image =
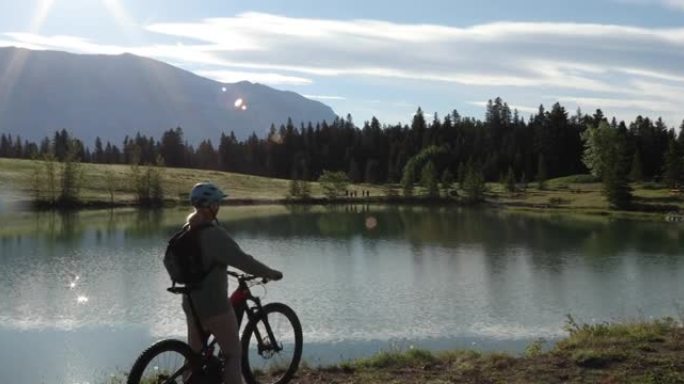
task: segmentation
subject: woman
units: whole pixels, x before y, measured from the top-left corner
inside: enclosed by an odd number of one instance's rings
[[[190,202],[196,210],[187,217],[187,223],[191,226],[207,226],[198,233],[204,266],[216,266],[206,276],[199,287],[190,293],[197,315],[204,330],[214,335],[225,357],[224,384],[233,384],[242,383],[240,367],[241,356],[237,320],[227,294],[228,287],[226,270],[228,266],[237,268],[247,273],[277,281],[282,278],[282,273],[266,266],[241,250],[224,228],[218,225],[217,216],[221,201],[228,196],[212,183],[202,182],[193,187],[190,196]],[[188,298],[184,295],[183,300],[183,308],[186,315],[188,328],[188,343],[194,351],[199,352],[202,346],[202,340],[189,306]]]

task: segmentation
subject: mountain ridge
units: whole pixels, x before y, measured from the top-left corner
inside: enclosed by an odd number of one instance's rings
[[[12,47],[0,47],[0,132],[20,136],[24,139],[38,141],[51,136],[58,130],[65,129],[90,146],[97,136],[104,141],[121,142],[125,136],[132,136],[138,133],[160,139],[164,131],[181,126],[188,142],[194,145],[202,140],[209,139],[216,143],[221,134],[233,131],[239,139],[245,139],[254,132],[261,138],[269,131],[271,124],[285,124],[290,117],[295,125],[326,121],[330,122],[337,116],[329,106],[291,91],[278,90],[262,84],[249,82],[223,83],[212,80],[164,62],[128,53],[113,55],[76,54],[60,51],[41,51]],[[237,99],[242,99],[247,109],[236,108],[234,104]]]

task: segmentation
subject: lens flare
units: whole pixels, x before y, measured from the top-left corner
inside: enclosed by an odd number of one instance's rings
[[[276,132],[275,134],[269,135],[269,141],[274,142],[272,143],[282,144],[283,142],[283,140],[280,134]]]
[[[372,230],[376,228],[378,223],[376,218],[372,216],[368,217],[367,217],[365,221],[365,225],[368,230]]]
[[[226,87],[222,87],[221,90],[222,92],[226,92],[227,90],[227,88]]]

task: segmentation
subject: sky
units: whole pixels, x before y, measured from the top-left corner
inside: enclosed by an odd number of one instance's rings
[[[456,109],[462,115],[483,118],[487,100],[500,97],[525,117],[536,112],[541,103],[547,108],[558,101],[573,115],[578,107],[586,114],[601,108],[606,115],[630,122],[638,115],[663,118],[668,126],[678,128],[684,119],[684,0],[495,0],[481,1],[435,0],[408,1],[400,0],[196,0],[3,0],[0,4],[0,45],[81,53],[116,54],[127,52],[163,61],[212,79],[227,83],[245,80],[293,91],[331,106],[339,116],[351,114],[357,126],[375,116],[384,124],[409,123],[419,106],[430,117],[437,113],[440,118]]]

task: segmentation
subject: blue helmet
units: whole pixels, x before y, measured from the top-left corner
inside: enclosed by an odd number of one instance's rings
[[[213,203],[220,203],[227,195],[211,182],[201,182],[194,185],[190,194],[190,203],[195,207],[207,207]]]

